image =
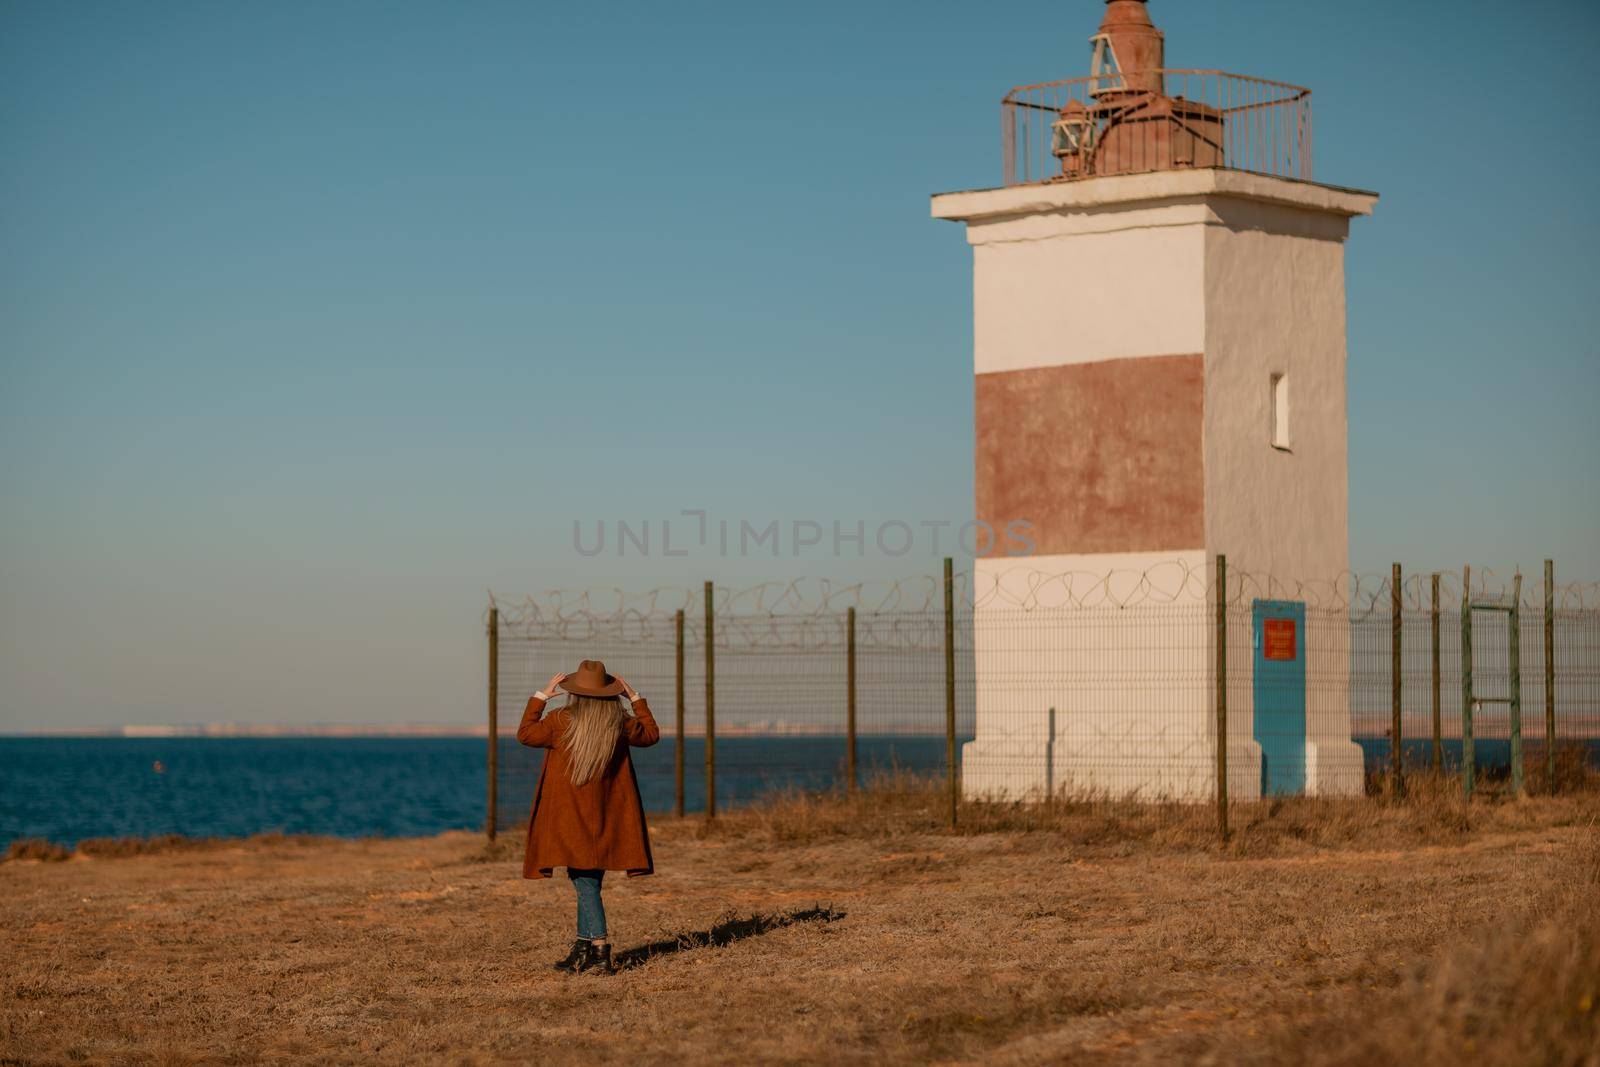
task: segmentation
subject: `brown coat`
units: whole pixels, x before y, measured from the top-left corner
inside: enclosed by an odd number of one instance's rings
[[[546,702],[530,697],[516,735],[520,744],[547,749],[533,801],[524,862],[525,878],[548,878],[555,867],[625,871],[630,875],[653,874],[653,863],[643,807],[628,746],[646,747],[656,744],[661,733],[644,699],[632,703],[633,716],[625,717],[615,752],[601,773],[581,786],[572,784],[567,757],[559,742],[569,718],[559,711],[543,718]]]

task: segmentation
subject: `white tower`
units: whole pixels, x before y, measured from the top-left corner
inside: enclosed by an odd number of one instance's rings
[[[1215,783],[1215,658],[1207,579],[1218,552],[1240,571],[1329,587],[1348,570],[1344,245],[1350,217],[1370,214],[1377,195],[1310,182],[1310,92],[1237,75],[1162,69],[1163,41],[1140,0],[1109,0],[1088,77],[1014,90],[1003,102],[1006,185],[933,197],[933,217],[965,222],[974,257],[977,516],[998,531],[1021,519],[1031,525],[1032,556],[1008,558],[1005,538],[977,563],[977,589],[1008,587],[1022,596],[982,597],[975,617],[977,738],[965,747],[962,778],[968,795],[1017,794],[1062,787],[1151,796],[1209,797]],[[1229,792],[1240,799],[1273,792],[1353,793],[1362,789],[1362,753],[1349,737],[1349,628],[1338,618],[1286,599],[1245,601],[1250,630],[1230,637],[1230,661],[1254,681],[1230,692]],[[1056,629],[1043,620],[1026,632],[1013,604],[1051,575],[1102,575],[1129,586],[1148,573],[1161,592]]]

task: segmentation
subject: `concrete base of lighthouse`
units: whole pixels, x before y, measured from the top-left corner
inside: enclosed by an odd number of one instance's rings
[[[1049,796],[1199,802],[1216,796],[1215,608],[1205,579],[1205,552],[1050,557],[977,561],[974,627],[977,737],[962,750],[962,792],[971,799],[1026,800]],[[1359,795],[1364,787],[1363,753],[1349,737],[1348,683],[1349,657],[1348,618],[1342,610],[1313,612],[1300,637],[1307,677],[1315,680],[1304,706],[1303,770],[1295,767],[1296,791],[1312,795]],[[1233,800],[1256,800],[1273,788],[1264,770],[1252,675],[1254,655],[1248,602],[1229,611],[1228,789]]]
[[[963,747],[962,782],[967,797],[1015,800],[1052,796],[1197,801],[1215,796],[1216,748],[1214,613],[1208,603],[1204,551],[1171,553],[1105,554],[977,561],[975,617],[976,739]],[[1242,718],[1230,719],[1228,760],[1230,796],[1251,800],[1260,794],[1262,753]]]

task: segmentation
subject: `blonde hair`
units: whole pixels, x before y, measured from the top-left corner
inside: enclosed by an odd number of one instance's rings
[[[567,756],[571,781],[576,787],[585,784],[601,772],[609,762],[615,750],[624,719],[624,713],[619,699],[582,696],[571,694],[564,709],[569,722],[559,743]]]

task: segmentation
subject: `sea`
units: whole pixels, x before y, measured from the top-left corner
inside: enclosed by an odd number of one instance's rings
[[[453,829],[481,829],[486,822],[487,748],[483,737],[0,737],[0,850],[20,838],[40,838],[71,846],[86,838],[148,836],[236,837],[268,832],[356,837],[429,835]],[[719,808],[738,806],[777,789],[828,789],[842,780],[844,737],[732,737],[717,739],[716,800]],[[858,738],[858,770],[863,777],[880,772],[943,773],[946,745],[944,737]],[[527,818],[542,754],[503,737],[499,749],[499,820],[504,828]],[[644,803],[651,812],[671,812],[675,801],[675,742],[666,738],[654,747],[631,750]],[[706,798],[703,739],[685,741],[685,809],[703,812]]]
[[[481,829],[486,820],[487,754],[484,738],[454,737],[300,737],[248,738],[0,737],[0,850],[19,838],[42,838],[70,846],[86,838],[177,834],[196,837],[236,837],[268,832],[356,837],[429,835],[453,829]],[[740,806],[776,790],[826,790],[843,782],[843,737],[734,737],[716,741],[716,798],[719,808]],[[943,774],[947,745],[941,735],[858,738],[858,773],[864,777],[882,773]],[[499,822],[505,828],[525,819],[541,756],[504,738],[500,745]],[[645,807],[654,813],[672,810],[675,796],[674,745],[668,738],[653,748],[632,750]],[[685,807],[689,812],[705,810],[704,741],[691,737],[685,741]],[[1503,740],[1480,740],[1476,762],[1487,768],[1509,764],[1509,743]],[[1369,768],[1386,765],[1390,753],[1386,739],[1360,740]],[[1426,763],[1428,742],[1407,742],[1405,756],[1410,764]],[[1445,742],[1446,764],[1459,765],[1460,742]],[[1600,741],[1589,741],[1591,761],[1600,764]]]

